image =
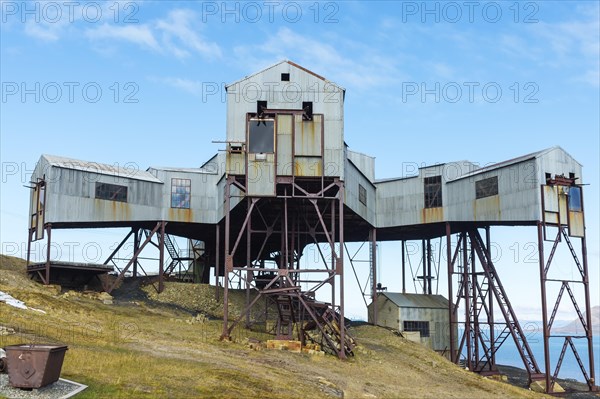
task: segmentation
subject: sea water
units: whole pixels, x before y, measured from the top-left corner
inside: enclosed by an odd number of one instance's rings
[[[521,368],[525,367],[514,342],[510,336],[496,353],[496,364],[507,365]],[[574,379],[581,382],[585,382],[585,379],[570,346],[568,346],[559,372],[558,377],[564,379]],[[543,333],[540,331],[530,331],[525,334],[528,343],[534,355],[540,369],[543,373],[545,367],[544,360],[544,350]],[[550,365],[551,373],[553,376],[565,340],[561,337],[555,337],[550,339]],[[573,338],[572,340],[589,377],[589,362],[587,342],[587,338]],[[600,336],[597,335],[593,337],[593,347],[595,370],[595,375],[596,385],[600,380]]]

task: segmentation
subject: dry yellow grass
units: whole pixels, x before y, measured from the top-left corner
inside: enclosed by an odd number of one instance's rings
[[[152,300],[105,305],[91,295],[65,295],[31,282],[25,276],[22,261],[0,256],[0,289],[47,313],[17,309],[0,303],[0,324],[17,329],[17,334],[0,337],[0,346],[25,342],[61,342],[69,345],[61,376],[90,385],[78,398],[195,398],[200,397],[223,398],[327,398],[336,397],[355,398],[540,398],[544,396],[503,383],[489,380],[463,370],[436,354],[380,328],[365,326],[353,328],[352,333],[359,343],[355,357],[344,362],[330,356],[316,356],[275,351],[253,351],[246,346],[245,338],[253,334],[243,329],[237,329],[232,343],[217,340],[223,324],[217,319],[191,324],[192,318],[203,302],[201,298],[194,299],[193,309],[171,306],[176,296],[171,290],[180,292],[188,289],[198,295],[207,288],[167,284],[166,295],[160,301]],[[212,302],[206,314],[222,314],[222,304]]]

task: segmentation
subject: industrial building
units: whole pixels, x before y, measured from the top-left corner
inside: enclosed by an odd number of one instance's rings
[[[570,284],[582,284],[588,295],[578,299],[590,318],[590,310],[583,205],[581,164],[558,146],[482,168],[468,161],[451,162],[422,168],[415,175],[377,181],[374,158],[351,150],[344,140],[344,88],[291,61],[283,61],[226,86],[227,94],[226,135],[222,151],[196,169],[150,167],[143,171],[42,154],[32,177],[29,242],[45,238],[50,242],[52,229],[126,227],[132,229],[119,245],[133,239],[134,252],[125,267],[116,270],[118,277],[104,286],[109,292],[130,272],[138,276],[138,257],[150,242],[159,249],[158,292],[163,290],[163,279],[180,266],[194,261],[194,281],[209,282],[212,273],[224,289],[225,312],[222,337],[226,340],[239,323],[249,328],[265,320],[252,320],[251,310],[264,300],[277,308],[278,319],[272,332],[279,337],[296,337],[303,342],[316,341],[342,359],[353,354],[354,341],[347,335],[344,313],[344,276],[353,258],[344,254],[345,242],[368,242],[371,248],[370,300],[379,304],[381,294],[400,308],[397,319],[384,317],[383,324],[404,329],[404,324],[413,308],[425,298],[377,292],[377,241],[423,242],[423,294],[432,295],[431,240],[439,237],[447,241],[448,295],[444,314],[450,326],[447,337],[432,340],[432,348],[447,352],[452,362],[462,361],[476,372],[496,372],[495,353],[507,338],[514,340],[531,379],[546,378],[549,393],[556,375],[551,372],[548,353],[543,373],[535,359],[500,280],[502,271],[496,269],[489,254],[491,226],[537,226],[540,249],[540,280],[542,287],[553,282],[547,277],[556,245],[568,244],[581,278],[566,284],[556,303]],[[84,274],[94,269],[49,259],[29,266],[30,273],[48,284],[60,267]],[[234,279],[247,291],[247,306],[239,317],[229,318],[228,293]],[[591,389],[595,384],[590,322],[579,312],[585,331],[589,349],[589,364],[580,364]],[[323,264],[307,269],[300,261],[308,245],[326,244],[327,251],[316,245]],[[170,236],[192,239],[193,256],[181,256]],[[543,289],[545,343],[548,347],[554,313],[550,317]],[[495,336],[484,336],[479,326],[485,324],[503,332]],[[372,307],[371,323],[382,324],[379,307]],[[548,258],[544,256],[544,240],[551,240],[553,246]],[[441,317],[441,300],[437,300],[435,322]],[[103,264],[110,267],[117,248]],[[581,240],[581,251],[573,247],[572,240]],[[325,291],[330,300],[324,302],[317,293]],[[466,320],[459,322],[459,308]],[[412,300],[412,307],[399,299]]]
[[[381,292],[377,297],[376,301],[368,305],[369,317],[369,322],[373,322],[373,315],[376,310],[378,317],[378,324],[405,333],[415,333],[421,344],[443,355],[450,355],[450,335],[448,331],[450,324],[448,309],[449,305],[448,300],[441,295],[415,294],[388,292]],[[457,325],[454,325],[454,337],[458,336]],[[372,308],[376,305],[377,309]]]

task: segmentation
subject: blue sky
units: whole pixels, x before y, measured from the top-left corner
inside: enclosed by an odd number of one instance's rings
[[[598,294],[599,148],[599,3],[594,1],[568,2],[429,2],[391,1],[351,2],[204,2],[196,1],[17,2],[1,0],[1,157],[2,161],[1,234],[2,252],[20,255],[26,238],[28,190],[23,187],[42,152],[104,163],[145,167],[156,165],[198,167],[220,148],[210,141],[225,139],[225,103],[222,95],[223,83],[235,81],[282,59],[291,59],[346,88],[345,139],[351,148],[375,156],[377,178],[398,176],[418,165],[465,159],[484,165],[560,144],[584,166],[589,256],[594,304],[600,303]],[[536,318],[539,288],[528,289],[538,277],[537,263],[517,262],[536,237],[533,228],[492,230],[504,254],[498,263],[513,301],[526,318]],[[399,290],[398,266],[399,244],[380,244],[382,282],[393,290]],[[56,237],[60,240],[119,241],[107,232],[86,232]],[[352,280],[348,280],[350,315],[365,315]]]

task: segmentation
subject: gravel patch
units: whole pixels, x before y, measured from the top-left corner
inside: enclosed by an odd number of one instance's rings
[[[63,379],[62,378],[55,382],[39,389],[34,389],[29,391],[11,387],[9,383],[7,374],[0,374],[0,396],[12,399],[64,399],[69,398],[87,388],[87,386],[71,381]]]

